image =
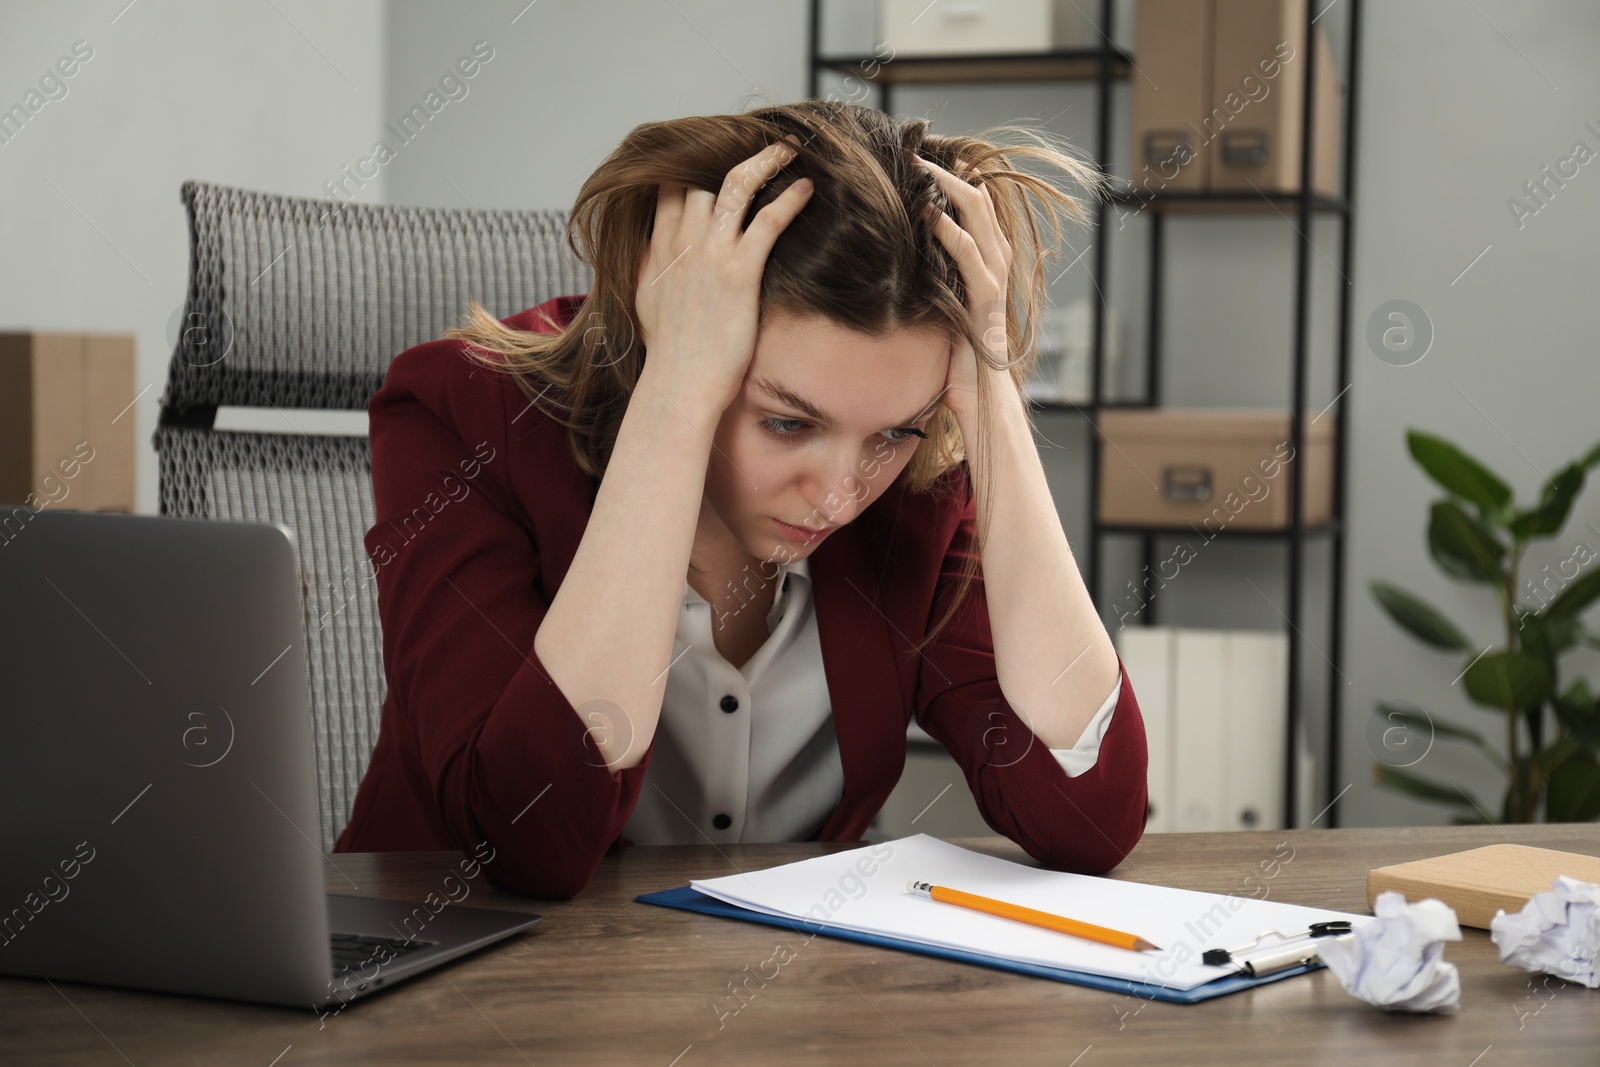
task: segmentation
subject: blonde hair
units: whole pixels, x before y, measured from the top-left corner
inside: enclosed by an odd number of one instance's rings
[[[1014,165],[1023,157],[1056,167],[1085,188],[1090,200],[1102,194],[1109,179],[1040,130],[1011,124],[991,127],[979,136],[931,134],[925,118],[896,119],[876,109],[837,101],[811,100],[755,107],[737,114],[687,117],[638,125],[584,182],[568,220],[567,243],[595,274],[586,299],[569,325],[552,335],[509,329],[474,300],[461,325],[442,334],[466,342],[472,358],[513,375],[531,403],[568,430],[569,448],[580,470],[602,478],[647,353],[641,341],[635,302],[638,266],[651,238],[658,185],[675,184],[718,192],[731,168],[788,134],[800,141],[797,157],[756,193],[743,225],[798,177],[812,177],[816,191],[772,246],[761,280],[759,323],[776,314],[822,317],[841,327],[882,339],[900,329],[938,329],[954,342],[963,337],[985,365],[1007,370],[1021,393],[1035,363],[1039,315],[1046,303],[1045,260],[1058,257],[1062,210],[1076,222],[1090,221],[1083,200]],[[1012,249],[1005,331],[1009,362],[997,362],[974,323],[958,266],[920,214],[930,204],[955,219],[956,211],[931,174],[912,158],[914,152],[989,192],[1001,232]],[[911,492],[937,492],[951,470],[966,467],[968,452],[952,413],[941,405],[903,473]],[[954,616],[980,568],[985,507],[952,606],[914,650],[920,653]],[[976,450],[988,468],[987,382],[980,373]],[[1036,221],[1041,213],[1051,218],[1055,241],[1046,248]],[[987,138],[1015,134],[1024,143],[1008,145]]]

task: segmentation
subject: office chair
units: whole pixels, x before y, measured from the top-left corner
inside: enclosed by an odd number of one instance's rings
[[[187,294],[153,442],[159,459],[160,511],[164,515],[282,523],[294,530],[303,596],[319,787],[321,847],[328,852],[345,825],[376,740],[385,684],[375,583],[362,538],[375,521],[366,436],[217,430],[214,425],[219,406],[275,409],[293,426],[297,408],[363,412],[395,355],[458,324],[471,297],[502,318],[559,295],[588,291],[593,275],[565,242],[566,211],[455,210],[354,204],[277,195],[190,181],[180,187],[190,226],[191,252]]]

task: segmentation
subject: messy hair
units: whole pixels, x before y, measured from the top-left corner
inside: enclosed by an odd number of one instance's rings
[[[569,218],[566,241],[593,272],[593,284],[570,325],[555,334],[509,329],[474,300],[462,324],[442,336],[463,340],[474,359],[512,374],[531,403],[567,429],[569,447],[580,470],[602,478],[646,357],[635,303],[639,265],[650,243],[659,185],[672,184],[719,193],[730,169],[787,135],[798,142],[796,158],[756,191],[742,227],[798,178],[811,177],[815,191],[773,244],[761,277],[758,328],[773,316],[814,317],[880,340],[903,328],[940,331],[958,346],[964,338],[984,365],[1008,372],[1021,394],[1036,362],[1039,316],[1047,300],[1044,261],[1059,256],[1062,211],[1077,223],[1090,220],[1084,203],[1104,193],[1106,176],[1040,129],[1011,125],[993,126],[978,136],[933,134],[925,118],[898,119],[874,108],[830,99],[753,107],[740,113],[680,118],[637,125],[583,184]],[[995,351],[996,331],[974,323],[960,269],[921,214],[929,204],[960,222],[949,198],[914,153],[989,191],[1002,234],[1012,249],[1002,354]],[[989,478],[988,381],[980,373],[975,447],[969,451],[951,411],[940,405],[902,475],[913,493],[942,492],[954,467],[971,480]],[[978,573],[989,509],[983,507],[952,606],[915,649],[921,652],[954,616]],[[1024,157],[1059,169],[1085,190],[1082,199],[1014,165]],[[1054,240],[1046,247],[1036,222],[1041,214],[1052,220]],[[1005,144],[989,138],[1011,134],[1022,143]],[[969,471],[973,452],[984,470]]]

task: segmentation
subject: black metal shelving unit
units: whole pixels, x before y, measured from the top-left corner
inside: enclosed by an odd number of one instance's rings
[[[1144,197],[1121,188],[1096,206],[1096,230],[1104,235],[1107,213],[1114,204],[1135,204],[1149,213],[1147,326],[1143,401],[1103,401],[1109,242],[1097,239],[1093,250],[1091,284],[1100,295],[1092,322],[1089,404],[1030,399],[1035,408],[1078,413],[1091,423],[1100,409],[1158,407],[1161,402],[1161,344],[1166,217],[1178,213],[1249,214],[1294,210],[1297,232],[1289,397],[1291,442],[1296,458],[1305,456],[1310,339],[1312,224],[1318,214],[1341,220],[1341,278],[1337,317],[1336,380],[1344,390],[1349,382],[1349,321],[1353,256],[1353,216],[1362,0],[1349,0],[1341,197],[1327,197],[1312,190],[1315,113],[1317,0],[1305,0],[1304,81],[1299,191],[1294,193],[1163,193]],[[1099,47],[1034,53],[923,57],[820,54],[822,0],[810,0],[808,95],[818,98],[822,72],[831,71],[878,91],[877,107],[892,114],[895,86],[997,82],[1096,82],[1095,159],[1103,173],[1111,173],[1111,93],[1114,82],[1128,80],[1136,58],[1112,42],[1116,34],[1114,0],[1099,0]],[[1305,598],[1305,546],[1315,538],[1329,541],[1329,640],[1325,746],[1325,826],[1339,826],[1342,640],[1348,409],[1342,392],[1335,396],[1334,479],[1331,521],[1308,527],[1303,519],[1304,476],[1290,478],[1289,526],[1271,530],[1222,530],[1218,535],[1243,542],[1283,542],[1286,546],[1288,677],[1283,826],[1295,827],[1299,736],[1302,724],[1301,678],[1307,641],[1300,628]],[[1104,537],[1138,537],[1144,566],[1153,570],[1156,538],[1181,534],[1183,529],[1103,524],[1098,517],[1100,434],[1088,433],[1087,504],[1091,530],[1084,554],[1087,588],[1103,606]]]

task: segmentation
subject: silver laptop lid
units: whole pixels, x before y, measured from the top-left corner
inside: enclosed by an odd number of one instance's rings
[[[301,596],[291,531],[278,525],[30,509],[0,505],[0,855],[0,972],[252,1000],[311,1003],[325,995],[331,971],[317,804]]]

